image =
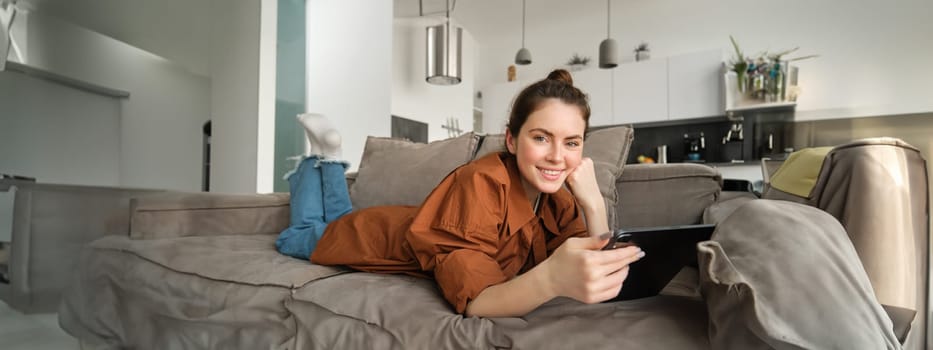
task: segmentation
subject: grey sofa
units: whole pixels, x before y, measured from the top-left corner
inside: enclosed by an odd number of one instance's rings
[[[361,273],[339,267],[323,266],[277,254],[273,245],[278,233],[288,225],[288,194],[247,194],[171,193],[132,200],[127,234],[102,237],[84,247],[59,309],[60,325],[89,348],[210,349],[517,348],[752,348],[791,347],[787,329],[775,328],[745,313],[727,311],[758,307],[740,298],[749,295],[767,299],[750,274],[723,269],[724,261],[738,266],[739,253],[727,244],[743,230],[731,228],[768,221],[768,213],[803,213],[789,217],[812,216],[827,236],[844,237],[839,254],[827,254],[830,263],[854,277],[845,281],[851,288],[836,287],[831,300],[843,299],[861,313],[834,328],[836,335],[863,334],[854,347],[842,343],[856,338],[813,337],[794,344],[799,347],[873,348],[898,348],[903,340],[912,350],[925,347],[925,285],[927,249],[927,220],[926,174],[918,152],[906,145],[895,144],[911,190],[904,193],[910,214],[893,218],[885,235],[898,243],[883,249],[855,249],[839,223],[816,205],[757,199],[744,195],[721,195],[722,178],[715,169],[697,164],[624,165],[633,132],[623,127],[592,131],[587,137],[587,155],[595,160],[612,228],[718,222],[720,227],[701,257],[700,269],[685,268],[659,296],[631,301],[588,305],[560,297],[521,318],[466,318],[454,313],[431,281],[408,276]],[[356,208],[385,204],[417,204],[447,172],[473,158],[502,148],[502,136],[467,135],[426,145],[370,137],[358,173],[348,175],[352,202]],[[867,277],[875,264],[885,264],[880,270],[903,278]],[[878,234],[848,229],[863,236],[850,238],[856,242]],[[911,259],[903,259],[891,249],[914,252]],[[726,285],[728,277],[747,277],[738,283]],[[891,307],[884,313],[874,294]],[[764,321],[788,320],[778,313]],[[884,290],[909,290],[893,297]],[[880,198],[856,199],[862,201],[884,201],[892,197]],[[862,149],[890,146],[871,144]]]
[[[126,235],[129,227],[128,207],[131,198],[139,198],[164,191],[158,190],[40,183],[13,179],[0,179],[0,191],[13,199],[9,212],[0,216],[9,220],[0,219],[0,231],[5,229],[10,231],[10,242],[0,242],[7,252],[4,259],[0,258],[0,269],[7,277],[7,281],[0,283],[0,299],[17,311],[25,313],[56,312],[62,291],[70,280],[81,249],[88,242],[106,235]]]

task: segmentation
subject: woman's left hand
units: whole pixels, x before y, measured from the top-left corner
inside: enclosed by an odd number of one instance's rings
[[[571,191],[581,205],[592,207],[603,203],[603,201],[596,178],[594,162],[591,158],[585,157],[577,167],[567,175],[567,183]]]

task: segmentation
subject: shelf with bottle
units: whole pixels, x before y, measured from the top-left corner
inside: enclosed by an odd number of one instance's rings
[[[783,107],[794,107],[801,88],[797,85],[798,68],[790,65],[791,62],[817,57],[813,55],[784,59],[784,56],[796,51],[798,47],[774,53],[765,52],[754,58],[745,57],[734,38],[730,35],[730,40],[735,51],[735,56],[732,61],[723,65],[725,108],[727,112],[733,111],[766,108]]]
[[[773,73],[762,74],[757,71],[742,78],[736,72],[729,70],[723,73],[724,84],[725,112],[759,109],[794,107],[800,90],[797,84],[797,67],[785,66],[778,69]]]

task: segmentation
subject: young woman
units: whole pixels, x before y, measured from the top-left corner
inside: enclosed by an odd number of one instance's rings
[[[596,181],[593,161],[581,156],[590,112],[585,94],[573,86],[570,73],[557,69],[546,78],[524,89],[515,100],[506,131],[507,152],[490,154],[454,170],[432,192],[420,207],[385,206],[369,208],[334,218],[327,198],[343,196],[347,187],[320,178],[332,176],[343,178],[341,173],[326,173],[326,167],[334,165],[314,158],[304,161],[292,179],[292,220],[305,228],[284,230],[277,243],[280,250],[289,255],[287,245],[305,246],[313,263],[328,265],[345,265],[362,271],[407,274],[435,279],[447,301],[459,312],[471,316],[495,317],[524,315],[554,297],[565,296],[587,303],[602,302],[617,295],[628,272],[628,265],[645,255],[636,247],[601,251],[609,239],[605,205]],[[314,220],[304,220],[306,202],[322,203],[325,210],[312,209]],[[348,211],[350,201],[340,199],[333,213]],[[323,169],[318,175],[306,176],[304,171]],[[305,187],[305,177],[314,183]],[[329,195],[328,189],[342,192]]]

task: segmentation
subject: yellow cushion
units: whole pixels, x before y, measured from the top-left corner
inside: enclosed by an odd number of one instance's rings
[[[771,178],[771,186],[784,192],[807,198],[814,186],[821,169],[824,158],[833,147],[817,147],[815,148],[808,148],[792,153]]]

